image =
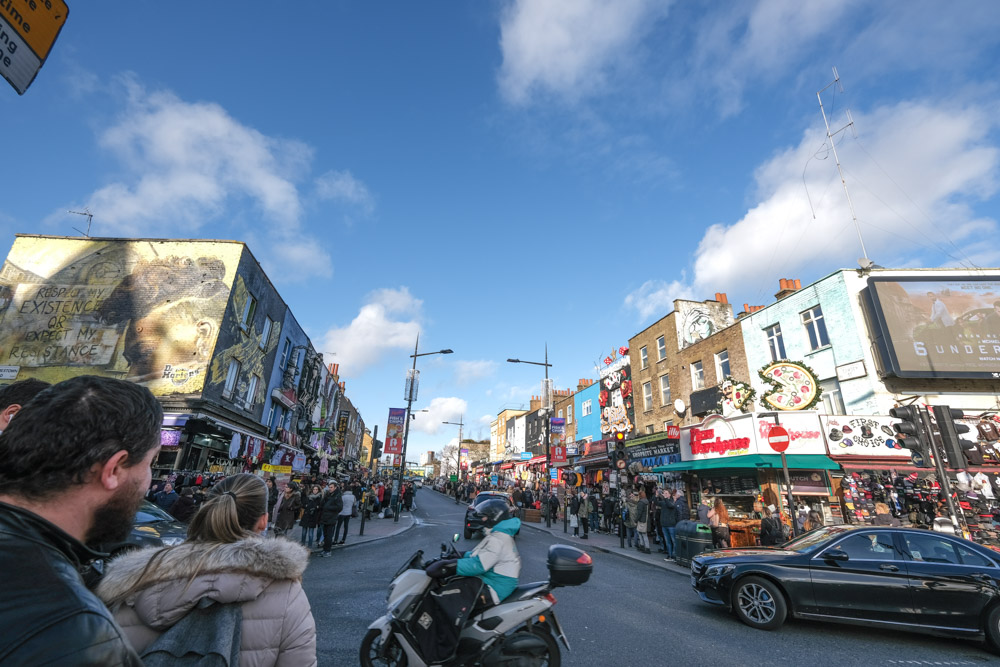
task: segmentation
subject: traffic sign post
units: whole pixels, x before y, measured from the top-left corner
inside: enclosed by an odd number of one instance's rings
[[[767,437],[769,446],[776,452],[780,453],[783,474],[787,493],[787,504],[792,527],[793,535],[797,536],[799,534],[795,511],[791,482],[785,453],[790,444],[790,438],[786,429],[780,425],[778,412],[771,413],[760,413],[760,416],[770,416],[774,418],[775,424],[768,432]]]

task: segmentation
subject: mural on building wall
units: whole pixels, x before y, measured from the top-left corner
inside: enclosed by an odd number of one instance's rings
[[[707,338],[734,323],[730,306],[721,304],[715,309],[704,303],[678,300],[675,304],[678,341],[678,349],[684,349]]]
[[[598,396],[598,400],[601,411],[601,433],[606,437],[610,437],[619,432],[629,434],[634,428],[635,423],[630,361],[627,347],[622,346],[604,359],[605,366],[600,370],[601,384]]]
[[[803,363],[782,360],[768,364],[758,371],[759,377],[769,386],[762,397],[762,401],[771,407],[780,410],[808,410],[815,406],[820,400],[822,392],[816,373]]]
[[[201,392],[243,246],[236,243],[104,240],[18,236],[0,273],[0,364],[19,368],[17,378],[34,377],[52,382],[83,374],[97,374],[128,379],[148,387],[156,396]]]

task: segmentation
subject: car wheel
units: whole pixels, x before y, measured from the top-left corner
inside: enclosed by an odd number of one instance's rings
[[[775,584],[768,580],[757,577],[748,577],[738,581],[733,593],[733,609],[740,620],[753,628],[770,631],[779,628],[783,623],[787,614],[787,607],[783,594]]]
[[[1000,654],[1000,605],[995,605],[986,615],[984,627],[987,645],[992,652]]]
[[[467,526],[464,530],[464,539],[468,540],[472,538],[473,534],[473,533]]]

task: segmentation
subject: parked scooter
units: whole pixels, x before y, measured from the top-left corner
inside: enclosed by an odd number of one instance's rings
[[[394,575],[387,597],[388,612],[370,625],[361,645],[360,660],[363,667],[376,665],[418,667],[426,667],[431,664],[453,667],[479,665],[486,667],[516,666],[559,667],[561,659],[559,640],[569,650],[569,643],[551,607],[557,603],[552,591],[556,587],[581,585],[589,579],[593,567],[591,557],[583,551],[567,545],[551,545],[548,555],[549,580],[520,585],[501,603],[483,610],[473,609],[460,632],[458,643],[450,657],[443,661],[427,661],[420,651],[419,633],[427,631],[429,625],[424,601],[430,593],[448,584],[427,576],[425,568],[435,561],[424,562],[422,550],[412,555]],[[457,558],[461,556],[453,546],[459,537],[456,533],[451,545],[441,544],[441,558]]]

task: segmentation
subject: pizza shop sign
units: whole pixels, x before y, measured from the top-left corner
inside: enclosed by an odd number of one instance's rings
[[[737,456],[753,453],[756,447],[753,429],[753,421],[750,415],[729,420],[714,414],[700,424],[681,430],[681,449],[684,460],[691,460]]]

